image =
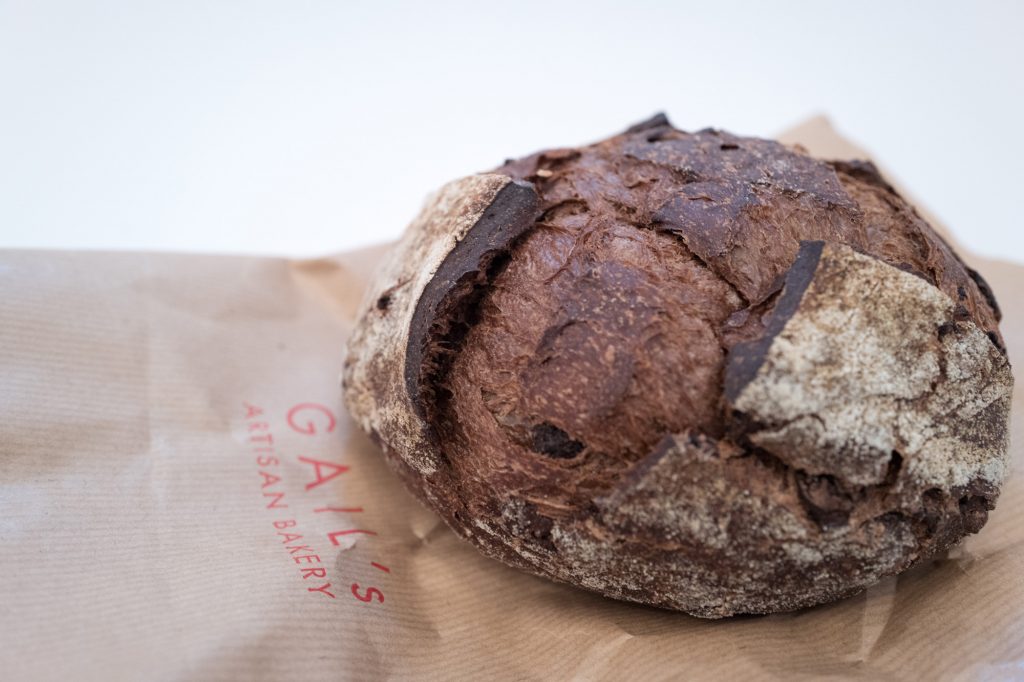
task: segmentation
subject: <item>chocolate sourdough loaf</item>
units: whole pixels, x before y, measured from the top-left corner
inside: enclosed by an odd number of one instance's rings
[[[998,495],[1006,465],[1011,374],[997,325],[1000,313],[989,288],[867,162],[818,161],[797,148],[709,129],[685,134],[659,115],[603,142],[582,148],[545,151],[449,184],[429,201],[378,274],[349,343],[343,378],[347,406],[414,493],[485,554],[525,570],[611,596],[710,617],[789,610],[841,598],[935,554],[981,528]]]

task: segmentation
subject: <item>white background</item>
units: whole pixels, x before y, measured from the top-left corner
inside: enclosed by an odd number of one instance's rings
[[[0,1],[0,246],[163,250],[318,255],[396,237],[427,193],[448,179],[494,166],[510,156],[598,139],[662,109],[684,130],[710,126],[767,137],[813,113],[827,113],[842,132],[866,147],[950,226],[961,241],[978,252],[1024,261],[1024,230],[1019,229],[1024,159],[1024,3],[1008,2],[599,2],[307,2]]]

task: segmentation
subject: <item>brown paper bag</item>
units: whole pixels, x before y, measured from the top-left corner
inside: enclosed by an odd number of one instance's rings
[[[312,261],[238,257],[9,251],[0,254],[0,369],[0,676],[9,679],[269,679],[741,679],[745,678],[1010,679],[1024,674],[1024,477],[1011,478],[987,527],[946,557],[841,602],[791,614],[710,621],[618,602],[517,572],[478,555],[405,492],[373,447],[343,413],[338,382],[345,337],[381,248]],[[1012,361],[1019,367],[1024,359],[1024,267],[971,259],[990,281],[1006,311],[1003,328]],[[784,136],[826,157],[862,155],[817,118]],[[1020,460],[1024,406],[1018,391],[1013,428],[1014,458]]]

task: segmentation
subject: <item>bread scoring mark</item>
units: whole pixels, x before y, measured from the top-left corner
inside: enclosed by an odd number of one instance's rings
[[[823,241],[806,241],[800,243],[800,249],[794,262],[786,274],[783,289],[762,337],[754,341],[738,344],[730,350],[725,370],[724,391],[727,400],[734,401],[740,392],[757,374],[776,335],[781,332],[786,323],[795,312],[816,271],[824,245]]]
[[[428,408],[434,416],[444,410],[443,382],[453,357],[466,334],[475,321],[477,307],[487,290],[489,283],[506,264],[509,250],[516,239],[532,226],[537,215],[538,196],[531,184],[520,182],[510,182],[501,188],[487,207],[485,212],[447,254],[424,288],[415,306],[410,323],[404,370],[406,388],[413,408],[420,417],[431,423]]]
[[[350,336],[343,372],[344,397],[349,410],[365,432],[376,436],[392,464],[423,476],[435,472],[442,463],[441,455],[430,443],[426,425],[410,399],[405,373],[407,351],[410,339],[410,323],[424,291],[449,254],[456,249],[473,227],[478,224],[498,195],[511,181],[507,176],[482,174],[453,181],[432,196],[379,269],[367,290],[363,315]],[[386,301],[385,311],[379,308],[378,303],[383,296]]]

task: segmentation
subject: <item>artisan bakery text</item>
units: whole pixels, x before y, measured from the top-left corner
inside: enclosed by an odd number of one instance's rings
[[[322,486],[349,471],[347,465],[306,454],[284,454],[275,440],[273,428],[264,407],[243,401],[246,441],[257,471],[260,491],[269,517],[268,523],[282,547],[285,555],[298,574],[308,593],[325,598],[336,599],[345,592],[360,602],[373,604],[385,602],[383,588],[354,581],[341,588],[320,549],[327,546],[348,548],[353,537],[377,535],[374,531],[339,522],[337,528],[327,531],[306,531],[307,527],[321,527],[325,524],[311,522],[309,514],[328,515],[332,518],[348,518],[363,511],[361,507],[329,505],[324,502]],[[290,430],[309,439],[310,445],[330,445],[326,438],[336,429],[337,419],[329,408],[317,403],[299,403],[287,410],[284,420]],[[301,495],[285,489],[283,467],[287,463],[300,465],[299,470],[306,471]],[[388,574],[390,569],[379,562],[369,562],[369,566],[377,572]]]

